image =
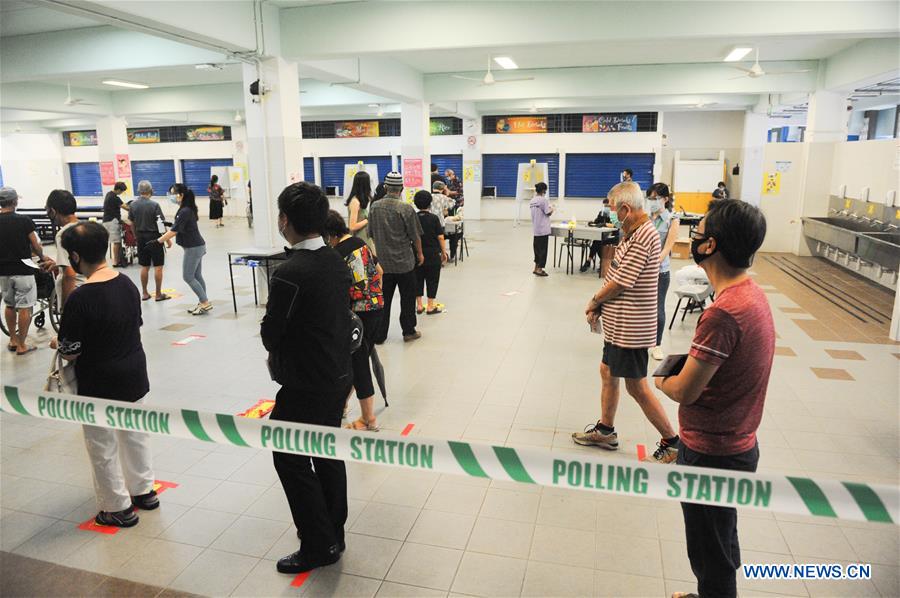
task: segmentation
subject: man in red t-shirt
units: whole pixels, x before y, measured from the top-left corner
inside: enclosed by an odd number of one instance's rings
[[[694,260],[705,271],[716,293],[716,300],[700,317],[687,360],[679,375],[656,379],[656,386],[679,404],[680,445],[677,464],[755,472],[759,458],[756,432],[761,419],[774,354],[775,336],[772,314],[765,294],[746,273],[766,234],[766,221],[760,210],[740,200],[719,200],[711,203],[709,210],[692,236],[691,252]],[[737,531],[737,513],[735,509],[687,503],[682,503],[689,559],[698,583],[698,596],[736,597],[736,569],[741,565]]]

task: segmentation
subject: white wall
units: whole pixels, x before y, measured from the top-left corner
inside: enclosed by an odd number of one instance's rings
[[[43,207],[50,191],[59,188],[67,188],[67,178],[61,156],[62,137],[56,133],[17,133],[0,135],[0,165],[2,165],[4,185],[14,187],[20,195],[20,207]]]
[[[727,175],[725,181],[733,197],[740,197],[740,182],[739,177],[732,178],[731,171],[734,165],[739,162],[741,156],[744,115],[744,111],[694,111],[692,112],[666,112],[663,121],[662,132],[665,136],[661,159],[661,168],[659,180],[672,186],[673,180],[673,168],[675,152],[680,150],[682,159],[717,159],[720,151],[725,150],[726,171]]]
[[[898,191],[898,179],[900,175],[898,156],[900,156],[900,139],[862,141],[835,143],[831,182],[831,194],[838,195],[841,185],[847,185],[846,197],[860,200],[863,187],[869,187],[869,201],[883,204],[889,191]],[[895,205],[900,205],[899,199]]]
[[[805,143],[771,143],[764,146],[763,167],[763,175],[776,171],[776,161],[790,162],[789,170],[781,173],[780,193],[776,195],[760,195],[760,208],[766,217],[767,232],[761,251],[793,253],[801,226],[800,219],[803,202],[806,167]]]

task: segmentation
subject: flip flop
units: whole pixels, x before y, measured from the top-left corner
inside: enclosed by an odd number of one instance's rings
[[[11,352],[16,352],[17,350],[17,346],[13,344],[8,344],[7,349]]]
[[[364,422],[360,419],[354,421],[343,426],[345,429],[349,429],[357,431],[367,431],[376,432],[380,431],[380,427],[377,424],[371,425]]]
[[[16,350],[16,355],[19,356],[24,355],[37,350],[38,346],[27,346],[25,351],[19,352],[21,351]]]
[[[155,298],[155,301],[159,302],[171,299],[172,297],[165,294],[163,294]]]
[[[149,295],[145,296],[142,296],[142,301],[146,301],[151,299],[151,296]]]

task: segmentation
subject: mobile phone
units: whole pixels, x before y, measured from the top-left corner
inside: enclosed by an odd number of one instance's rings
[[[686,354],[674,354],[666,357],[657,368],[652,375],[654,377],[667,377],[679,374],[685,365],[688,355]]]

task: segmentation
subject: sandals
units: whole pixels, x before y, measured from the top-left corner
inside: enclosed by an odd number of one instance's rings
[[[172,297],[168,295],[164,294],[155,297],[155,302],[159,302],[171,299]]]
[[[25,355],[31,352],[36,351],[38,347],[36,346],[30,345],[26,347],[24,351],[20,351],[16,348],[16,355],[19,356]]]
[[[443,313],[443,311],[442,307],[438,306],[437,305],[434,309],[425,311],[426,315],[433,315]]]
[[[149,295],[143,296],[142,294],[142,301],[147,301],[151,299],[151,296]]]
[[[354,421],[343,426],[345,429],[349,429],[357,431],[365,431],[376,432],[380,431],[380,427],[376,423],[372,424],[367,423],[361,418]]]
[[[10,343],[7,347],[8,351],[12,352],[16,352],[17,350],[17,345]]]
[[[418,308],[417,307],[416,312],[418,315],[421,315],[426,312],[425,308]]]

